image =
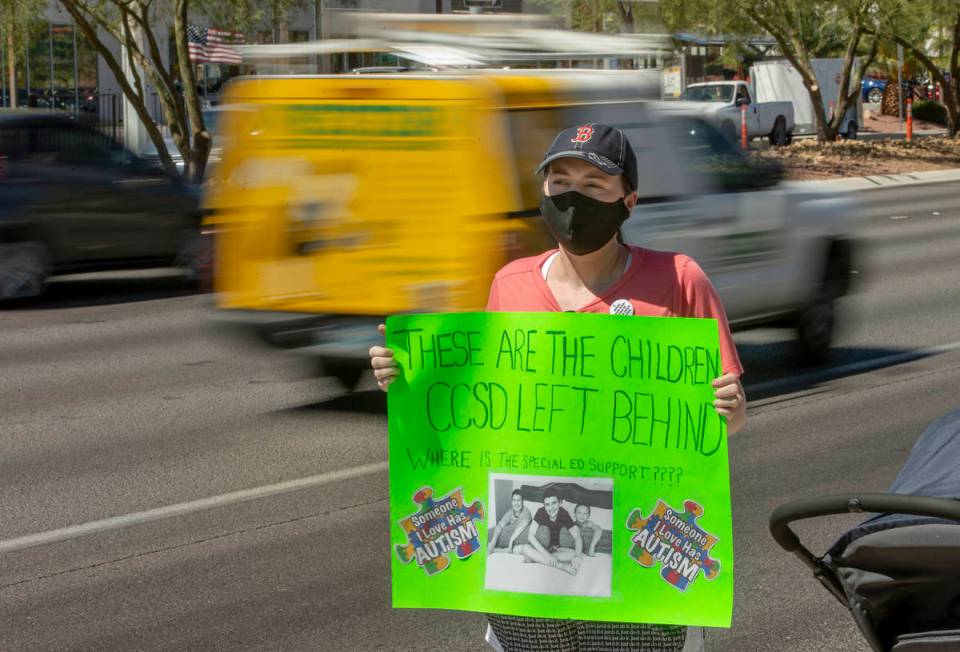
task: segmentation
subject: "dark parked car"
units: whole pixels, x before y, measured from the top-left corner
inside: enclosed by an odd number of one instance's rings
[[[887,79],[866,78],[861,81],[861,88],[863,101],[873,103],[880,103],[882,99],[883,93],[888,83]]]
[[[198,189],[135,156],[97,130],[77,123],[64,114],[37,110],[0,110],[0,300],[37,295],[43,292],[50,274],[110,269],[177,265],[194,275],[203,265]]]

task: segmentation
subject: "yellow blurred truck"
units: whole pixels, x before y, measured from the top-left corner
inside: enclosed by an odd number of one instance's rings
[[[245,110],[229,111],[222,129],[230,136],[207,192],[208,230],[213,233],[216,302],[223,320],[276,347],[314,358],[322,374],[335,376],[352,389],[368,365],[367,349],[379,339],[375,327],[385,316],[398,313],[483,310],[493,273],[510,259],[552,247],[537,211],[541,182],[533,170],[559,129],[593,120],[624,129],[638,153],[640,203],[624,227],[625,240],[647,247],[685,251],[700,261],[724,298],[733,327],[785,322],[796,326],[804,360],[821,359],[831,345],[834,301],[848,289],[855,207],[848,198],[781,186],[779,169],[751,162],[709,124],[690,116],[675,117],[658,107],[660,74],[632,71],[534,70],[467,70],[421,74],[251,77],[232,82],[222,100]]]

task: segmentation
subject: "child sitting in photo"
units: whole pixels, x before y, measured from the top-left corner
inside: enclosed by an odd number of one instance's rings
[[[603,530],[597,526],[590,520],[591,510],[590,506],[583,504],[578,504],[575,508],[575,522],[580,531],[581,537],[584,547],[584,553],[589,556],[595,556],[597,544],[601,537]]]

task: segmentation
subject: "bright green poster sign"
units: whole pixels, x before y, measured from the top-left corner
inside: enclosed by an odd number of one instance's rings
[[[530,616],[729,627],[732,609],[733,559],[726,424],[713,407],[712,380],[723,374],[715,320],[556,313],[475,313],[398,316],[387,320],[387,345],[393,349],[402,373],[388,391],[393,606],[455,609]]]

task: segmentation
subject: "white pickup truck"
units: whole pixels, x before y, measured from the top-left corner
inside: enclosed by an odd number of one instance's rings
[[[717,128],[729,139],[738,141],[741,133],[741,105],[746,107],[746,122],[748,138],[767,137],[772,145],[779,146],[790,144],[795,125],[794,108],[790,101],[757,102],[752,87],[744,81],[724,81],[692,84],[687,87],[678,102],[672,104],[677,111],[700,117]]]
[[[645,119],[649,129],[623,125],[631,142],[644,144],[637,149],[640,201],[621,230],[625,241],[654,249],[684,252],[699,262],[720,294],[734,331],[767,326],[795,328],[797,360],[803,364],[818,364],[827,357],[837,321],[836,302],[848,292],[860,252],[857,239],[864,221],[856,196],[822,190],[807,183],[782,182],[782,169],[776,163],[754,159],[741,151],[702,116],[677,114],[674,102],[660,102]]]

